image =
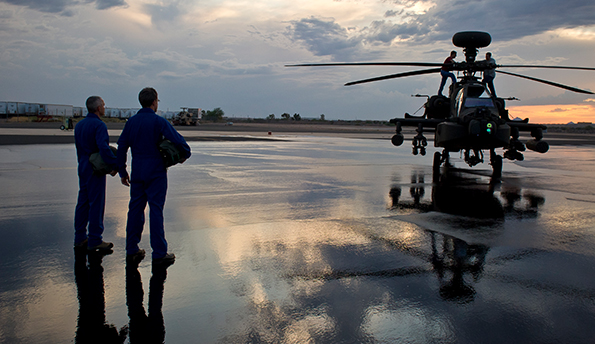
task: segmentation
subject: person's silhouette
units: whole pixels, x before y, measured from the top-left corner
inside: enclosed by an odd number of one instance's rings
[[[127,327],[123,326],[119,333],[115,325],[106,323],[103,273],[102,260],[106,253],[94,252],[88,253],[88,266],[87,263],[87,254],[86,250],[75,250],[75,282],[77,286],[77,290],[79,303],[79,313],[77,321],[77,329],[75,335],[75,343],[102,343],[109,344],[116,343],[120,344],[125,342],[127,331]]]
[[[165,328],[162,310],[164,287],[167,274],[167,265],[154,264],[152,268],[152,276],[150,280],[149,290],[148,317],[143,306],[144,294],[140,273],[138,269],[138,263],[131,262],[126,265],[126,297],[130,322],[129,327],[130,343],[164,343],[165,339]]]

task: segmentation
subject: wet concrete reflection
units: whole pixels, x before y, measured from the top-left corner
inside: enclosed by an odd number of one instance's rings
[[[162,310],[164,289],[164,285],[167,274],[167,267],[156,265],[152,267],[152,274],[149,287],[148,308],[148,315],[143,305],[144,299],[144,292],[142,284],[141,275],[138,269],[138,264],[126,264],[126,302],[128,307],[130,343],[165,343],[165,328]]]
[[[105,291],[102,262],[106,255],[96,252],[88,253],[84,250],[75,250],[75,278],[79,308],[75,338],[74,343],[98,343],[113,344],[126,342],[131,343],[165,343],[165,328],[162,310],[165,280],[167,275],[167,267],[156,265],[152,267],[152,272],[149,284],[148,315],[144,308],[144,290],[138,264],[126,264],[125,289],[129,320],[127,324],[118,329],[116,325],[108,323],[106,319]]]
[[[582,159],[579,171],[567,164],[577,164],[573,151],[553,147],[544,160],[528,154],[522,163],[507,163],[501,184],[490,181],[488,169],[452,169],[434,184],[431,162],[411,157],[409,150],[398,150],[383,141],[294,137],[284,142],[192,142],[193,157],[183,165],[169,171],[169,191],[165,212],[167,240],[177,259],[167,270],[154,269],[149,258],[136,266],[126,265],[124,231],[129,190],[120,186],[118,180],[108,180],[105,239],[114,242],[114,253],[104,257],[72,255],[73,215],[77,190],[74,146],[0,147],[0,185],[6,196],[0,199],[0,342],[46,343],[87,342],[90,337],[105,343],[445,343],[561,342],[590,343],[595,335],[595,197],[592,176],[595,160]],[[585,146],[575,150],[578,157],[595,154],[595,148]],[[150,251],[148,236],[143,247]]]
[[[79,313],[77,323],[77,329],[74,342],[79,344],[86,343],[104,343],[109,344],[124,343],[127,333],[127,327],[125,326],[118,330],[114,324],[110,324],[106,323],[104,288],[104,283],[102,262],[104,255],[96,252],[89,254],[84,250],[75,250],[75,279],[79,304]]]
[[[424,212],[437,211],[467,217],[485,219],[502,219],[506,216],[514,215],[518,217],[537,217],[539,207],[545,203],[545,197],[533,192],[523,193],[520,187],[503,185],[500,182],[485,178],[480,178],[462,170],[450,169],[441,176],[440,180],[426,185],[425,181],[426,175],[424,171],[413,171],[411,177],[411,184],[409,188],[409,194],[412,200],[400,201],[403,187],[399,185],[391,187],[389,194],[393,209],[413,209]],[[431,196],[430,200],[425,200],[426,187],[431,188]],[[500,198],[495,195],[495,189],[500,189]]]
[[[485,262],[485,258],[489,248],[483,245],[469,245],[465,241],[452,237],[442,235],[441,252],[436,249],[436,233],[432,233],[432,265],[440,284],[440,295],[444,300],[466,303],[474,300],[475,290],[471,285],[465,282],[464,274],[468,273],[476,283],[481,276]]]

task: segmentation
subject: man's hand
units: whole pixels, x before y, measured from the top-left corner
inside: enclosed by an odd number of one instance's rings
[[[121,179],[121,183],[126,186],[130,186],[130,180],[129,176],[125,176],[127,177],[122,177]]]
[[[187,159],[186,158],[182,158],[179,162],[181,164],[183,164]]]
[[[109,174],[113,177],[119,172],[116,170],[112,170]]]

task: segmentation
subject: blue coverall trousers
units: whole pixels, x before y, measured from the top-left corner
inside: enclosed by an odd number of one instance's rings
[[[441,70],[440,73],[442,77],[440,85],[438,92],[438,95],[442,95],[442,92],[446,82],[449,77],[452,81],[452,85],[456,83],[456,76],[452,73],[447,71]]]
[[[105,210],[106,176],[98,176],[92,173],[87,173],[87,175],[79,176],[79,190],[77,204],[75,210],[75,244],[81,243],[88,238],[88,247],[96,246],[102,243],[102,234],[104,230],[103,220]],[[87,224],[88,226],[88,236],[87,233]]]
[[[157,259],[161,258],[167,254],[167,242],[165,239],[163,211],[165,203],[167,191],[167,176],[164,172],[164,174],[148,181],[138,180],[132,180],[130,184],[130,199],[127,223],[127,227],[126,250],[127,254],[133,254],[139,251],[139,244],[142,234],[145,221],[145,210],[147,203],[149,204],[150,236],[150,241],[152,249],[152,258]]]
[[[482,82],[483,83],[488,87],[493,97],[497,97],[493,81],[494,81],[494,77],[486,76],[484,76],[484,78]]]

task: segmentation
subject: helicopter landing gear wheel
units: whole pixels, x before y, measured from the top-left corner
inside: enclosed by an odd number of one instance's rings
[[[433,182],[436,183],[439,181],[440,173],[440,167],[442,163],[442,155],[439,151],[434,153],[433,162],[433,175],[432,173],[433,178]]]
[[[492,149],[490,156],[490,162],[492,166],[493,171],[492,178],[498,180],[500,180],[502,176],[503,160],[502,156],[497,155]]]

